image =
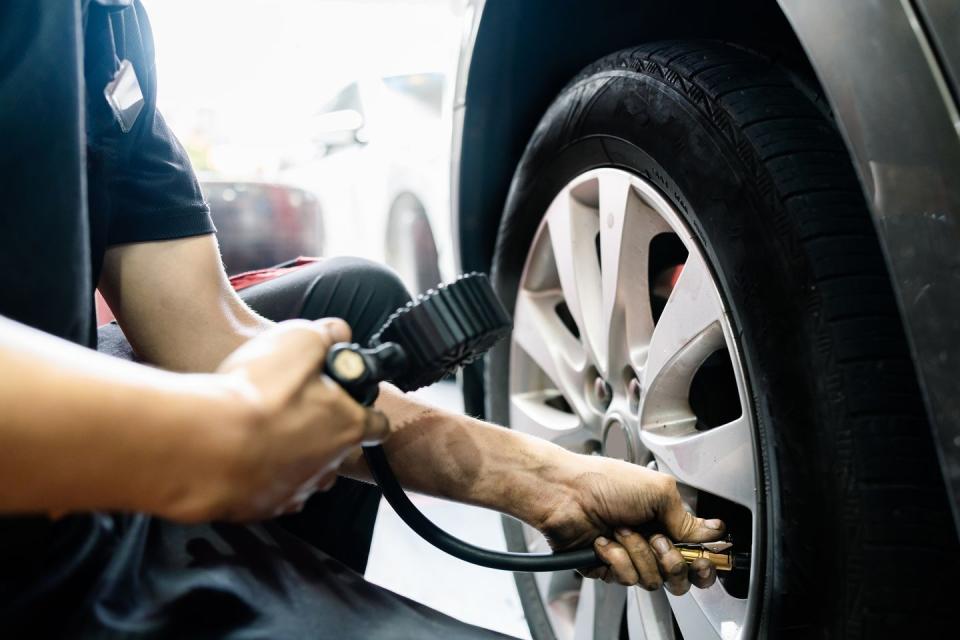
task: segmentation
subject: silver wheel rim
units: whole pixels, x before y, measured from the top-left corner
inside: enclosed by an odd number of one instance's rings
[[[686,640],[748,638],[758,596],[759,512],[757,489],[758,466],[752,410],[743,369],[728,314],[701,249],[673,206],[643,179],[620,169],[605,168],[589,171],[572,180],[552,201],[534,238],[520,282],[514,314],[509,383],[511,427],[585,453],[599,451],[655,467],[676,477],[686,502],[695,508],[697,496],[708,493],[749,509],[753,536],[749,582],[745,598],[731,596],[720,581],[710,588],[679,596],[580,579],[572,572],[536,574],[537,587],[558,640],[618,639],[624,605],[630,639],[674,639],[673,617]],[[690,400],[691,381],[709,356],[724,349],[728,352],[740,408],[738,417],[700,431]],[[688,252],[655,324],[648,273],[651,242],[660,234],[675,234]],[[529,551],[549,551],[546,541],[533,528],[523,526]]]

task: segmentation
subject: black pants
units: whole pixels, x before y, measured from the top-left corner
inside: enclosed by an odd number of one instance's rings
[[[109,637],[119,635],[140,637],[347,638],[431,639],[504,637],[498,634],[467,625],[363,580],[360,574],[365,569],[380,493],[371,485],[340,479],[331,491],[312,497],[302,513],[258,525],[211,524],[183,525],[140,516],[118,520],[120,544],[95,595],[94,606],[81,624],[82,634]],[[333,258],[242,292],[242,296],[253,308],[270,319],[339,317],[351,324],[355,341],[364,343],[392,311],[410,299],[397,275],[376,264],[352,258]],[[101,331],[101,349],[120,355],[131,354],[115,326]]]

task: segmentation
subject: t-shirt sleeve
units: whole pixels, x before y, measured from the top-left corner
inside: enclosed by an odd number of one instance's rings
[[[89,16],[86,35],[85,72],[88,91],[88,145],[90,205],[94,218],[107,219],[105,245],[169,239],[212,233],[215,229],[198,181],[187,154],[157,109],[157,84],[153,40],[147,16],[140,2],[135,2],[120,11],[102,10],[102,14]],[[111,80],[123,59],[132,62],[144,99],[143,107],[131,129],[124,133],[104,97],[103,88]]]

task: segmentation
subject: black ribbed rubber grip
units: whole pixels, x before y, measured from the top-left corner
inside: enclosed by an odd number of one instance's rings
[[[468,273],[449,283],[429,290],[392,314],[381,329],[369,340],[371,348],[391,341],[403,347],[408,363],[403,373],[392,378],[391,382],[403,391],[411,391],[432,384],[481,356],[509,331],[511,324],[509,315],[493,291],[485,273]]]

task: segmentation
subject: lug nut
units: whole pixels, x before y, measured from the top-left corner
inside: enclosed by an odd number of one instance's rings
[[[594,381],[594,393],[599,404],[605,409],[608,407],[612,399],[612,390],[609,384],[601,377],[597,376]]]

